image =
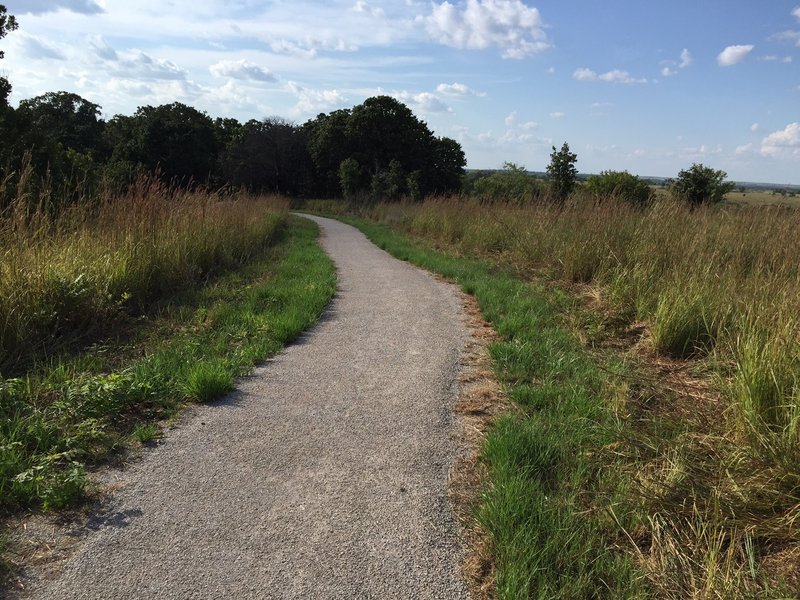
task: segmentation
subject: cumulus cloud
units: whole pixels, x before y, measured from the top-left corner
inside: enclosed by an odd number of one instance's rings
[[[677,71],[668,67],[664,67],[661,71],[661,75],[664,77],[669,77],[673,76],[677,74]]]
[[[24,33],[18,33],[18,39],[23,53],[29,58],[36,60],[42,59],[65,60],[66,58],[62,52],[49,42],[41,38]]]
[[[514,127],[516,124],[518,115],[516,111],[515,111],[511,113],[505,118],[505,125],[508,127]]]
[[[750,126],[750,131],[754,133],[758,132],[760,128],[760,126],[758,122],[754,123]]]
[[[89,43],[91,48],[95,55],[104,60],[111,61],[115,61],[119,58],[117,52],[110,46],[107,43],[102,36],[98,35],[92,37]]]
[[[549,49],[551,45],[546,35],[538,9],[526,5],[520,0],[468,0],[455,4],[446,1],[440,4],[434,3],[431,14],[423,19],[429,35],[438,42],[451,47],[463,49],[483,49],[494,47],[501,48],[503,58],[512,59],[522,59]]]
[[[795,122],[789,124],[782,130],[777,131],[770,134],[762,140],[761,149],[762,156],[775,156],[786,153],[790,153],[800,157],[800,123]]]
[[[630,75],[627,71],[616,69],[600,74],[588,68],[579,68],[573,74],[573,78],[579,81],[601,81],[609,83],[630,84],[640,84],[647,83],[647,79],[641,78],[636,78]]]
[[[791,14],[796,17],[799,22],[800,20],[800,6],[793,10]]]
[[[330,89],[316,90],[303,87],[296,82],[290,81],[287,85],[287,89],[297,97],[297,103],[292,110],[293,115],[310,114],[314,114],[343,106],[347,103],[347,98],[340,90],[334,89]]]
[[[24,0],[21,7],[12,6],[11,12],[15,12],[21,14],[32,14],[36,15],[50,12],[54,12],[62,9],[82,14],[92,15],[106,12],[99,4],[93,0]]]
[[[147,80],[183,81],[188,79],[188,73],[171,61],[154,57],[139,50],[133,50],[119,55],[118,60],[113,64],[112,73],[116,76],[121,78]]]
[[[753,145],[751,144],[744,144],[746,145],[741,145],[737,146],[735,150],[735,154],[740,156],[749,153],[752,149]]]
[[[475,91],[464,84],[455,82],[451,84],[447,84],[443,83],[438,85],[436,89],[438,93],[450,96],[474,96],[483,97],[487,95],[484,93]]]
[[[717,61],[720,66],[726,67],[736,65],[745,59],[750,53],[754,49],[754,45],[733,45],[725,48],[717,57]]]
[[[424,92],[416,94],[404,91],[390,93],[391,96],[414,109],[427,113],[452,113],[452,109],[437,96],[429,92]]]
[[[273,82],[277,81],[276,76],[269,70],[247,60],[242,59],[237,61],[229,60],[220,61],[209,68],[210,72],[217,77],[228,77],[234,79],[255,81],[262,82]]]

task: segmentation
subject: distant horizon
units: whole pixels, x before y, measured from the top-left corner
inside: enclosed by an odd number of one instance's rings
[[[734,180],[729,177],[728,180],[737,185],[748,185],[762,187],[770,189],[775,188],[790,188],[800,190],[800,184],[759,181],[750,181]],[[644,180],[669,180],[677,178],[677,172],[670,176],[648,175],[643,175],[635,173],[630,173]],[[502,171],[502,168],[475,168],[467,166],[465,170],[477,172],[488,171]],[[584,172],[579,170],[578,177],[583,178],[598,175],[601,171],[593,172]],[[546,175],[546,171],[533,170],[526,167],[526,172],[537,175]]]

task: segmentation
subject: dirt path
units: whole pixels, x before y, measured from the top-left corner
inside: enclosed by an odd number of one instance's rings
[[[240,389],[222,404],[193,408],[161,446],[121,473],[109,512],[94,519],[93,531],[56,581],[38,590],[34,598],[221,598],[454,599],[469,598],[458,564],[462,556],[457,529],[447,498],[447,479],[455,454],[453,406],[460,353],[467,335],[461,316],[462,304],[453,288],[379,250],[354,228],[329,219],[313,218],[323,227],[323,244],[339,268],[340,290],[326,317],[309,334],[241,383]]]

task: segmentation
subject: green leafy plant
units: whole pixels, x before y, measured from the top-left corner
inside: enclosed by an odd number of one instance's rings
[[[597,201],[601,201],[611,198],[616,198],[637,206],[644,206],[652,199],[653,192],[647,183],[637,176],[632,175],[626,171],[612,171],[608,170],[590,177],[586,183],[586,189],[594,196]]]
[[[688,202],[691,206],[695,207],[705,204],[715,204],[721,202],[727,194],[735,189],[735,183],[726,181],[727,173],[721,170],[715,170],[702,164],[695,163],[689,169],[681,170],[672,185],[671,190],[673,196],[681,200]]]

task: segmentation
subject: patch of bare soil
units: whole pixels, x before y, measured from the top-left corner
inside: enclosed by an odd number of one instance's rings
[[[492,327],[484,320],[476,300],[467,294],[461,294],[470,337],[463,351],[460,394],[455,409],[459,425],[460,447],[464,449],[451,470],[448,492],[456,514],[464,532],[467,550],[462,566],[472,597],[478,600],[487,600],[494,597],[494,568],[491,551],[491,541],[487,533],[475,520],[475,512],[479,503],[481,490],[488,484],[488,473],[480,458],[480,453],[488,430],[498,415],[513,410],[493,372],[487,347],[499,337]]]

